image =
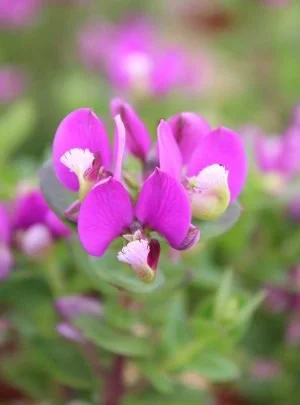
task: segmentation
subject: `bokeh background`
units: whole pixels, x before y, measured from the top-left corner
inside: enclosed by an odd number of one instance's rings
[[[211,372],[189,376],[185,383],[197,392],[196,396],[173,400],[164,393],[138,396],[128,400],[127,404],[186,404],[190,403],[299,405],[300,351],[300,318],[298,314],[300,294],[300,191],[298,167],[288,176],[282,166],[293,159],[300,164],[300,112],[296,105],[300,102],[300,35],[299,31],[300,5],[299,0],[155,0],[151,1],[93,0],[0,0],[0,196],[3,203],[14,199],[20,184],[38,184],[38,169],[50,155],[52,139],[58,124],[67,113],[79,107],[92,107],[103,119],[113,134],[108,104],[113,96],[122,97],[134,106],[154,136],[158,120],[183,111],[194,111],[207,119],[214,128],[221,125],[234,129],[243,136],[249,159],[249,177],[240,201],[244,209],[239,220],[227,234],[202,242],[200,255],[191,261],[198,272],[197,283],[188,289],[186,306],[193,308],[205,297],[216,293],[227,269],[233,269],[234,292],[246,291],[251,297],[265,291],[265,297],[257,309],[241,341],[235,345],[235,359],[240,367],[238,372],[225,362],[207,366]],[[68,375],[72,355],[60,365],[56,363],[60,352],[52,352],[46,357],[45,341],[32,346],[32,336],[47,336],[55,321],[47,287],[36,275],[45,272],[45,263],[28,259],[15,274],[0,283],[0,358],[0,403],[66,403],[77,395],[79,399],[94,403],[86,384],[84,371]],[[144,34],[133,28],[138,20],[151,31],[151,52],[163,52],[171,47],[177,54],[166,61],[160,77],[167,81],[181,63],[188,80],[171,82],[168,88],[161,91],[148,84],[141,90],[118,79],[115,69],[125,61],[114,58],[118,43],[131,26],[133,43]],[[91,287],[84,277],[79,277],[68,261],[65,243],[61,242],[55,248],[53,264],[61,266],[69,283],[67,289],[69,293],[81,292]],[[294,155],[277,152],[290,130]],[[37,360],[31,363],[20,348],[19,335],[27,342],[24,347]],[[153,311],[160,311],[159,302],[153,306]],[[273,157],[281,162],[272,164]]]

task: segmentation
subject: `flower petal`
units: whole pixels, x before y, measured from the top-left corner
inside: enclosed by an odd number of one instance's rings
[[[168,119],[168,122],[171,128],[176,141],[180,149],[182,156],[183,163],[187,164],[191,158],[196,148],[206,134],[210,132],[210,126],[207,121],[200,116],[194,113],[188,112],[183,112],[183,113],[175,115]]]
[[[105,251],[112,241],[128,229],[134,217],[132,203],[129,194],[120,182],[110,177],[109,179],[97,185],[88,193],[81,206],[78,221],[78,228],[79,238],[84,248],[90,255],[97,256],[102,256]]]
[[[79,186],[77,176],[68,169],[60,160],[63,155],[68,151],[72,149],[88,149],[91,153],[99,152],[102,164],[105,168],[109,168],[111,161],[111,152],[109,142],[105,128],[100,120],[91,109],[83,108],[72,112],[63,119],[56,132],[53,144],[52,154],[53,164],[57,178],[66,187],[73,191],[78,191]]]
[[[17,196],[14,207],[13,224],[14,229],[27,229],[33,225],[40,223],[44,223],[47,214],[49,209],[47,204],[40,190],[34,189],[18,196]]]
[[[169,125],[166,121],[162,120],[161,121],[158,126],[157,133],[158,131],[158,145],[159,163],[161,170],[169,174],[175,178],[175,179],[180,181],[181,177],[182,165],[182,159],[181,154],[173,135],[171,129]]]
[[[178,248],[185,238],[189,229],[191,218],[191,210],[187,195],[182,185],[171,176],[156,168],[153,173],[145,182],[140,193],[136,206],[136,215],[143,225],[147,226],[161,234],[166,238],[172,247]]]
[[[203,137],[203,139],[195,151],[188,166],[188,176],[196,175],[205,167],[215,164],[223,165],[229,172],[228,181],[232,203],[238,197],[245,183],[247,174],[247,159],[243,143],[238,134],[224,127],[220,127]]]
[[[115,130],[114,151],[114,178],[117,180],[121,180],[122,167],[122,163],[124,154],[126,139],[126,131],[120,115],[118,115],[114,118],[115,122]]]
[[[111,110],[113,115],[120,115],[125,127],[126,131],[126,145],[129,151],[138,158],[144,161],[150,149],[151,145],[151,139],[146,127],[131,106],[119,99],[113,99],[111,103]]]

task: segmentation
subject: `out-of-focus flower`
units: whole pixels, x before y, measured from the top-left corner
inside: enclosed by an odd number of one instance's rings
[[[285,288],[273,286],[266,286],[265,289],[265,305],[268,310],[269,311],[275,313],[281,313],[287,310],[291,307],[292,299],[292,298],[290,294]]]
[[[41,257],[46,253],[55,240],[70,236],[71,232],[66,226],[49,208],[39,189],[29,188],[21,191],[16,197],[12,211],[12,224],[16,246],[24,253],[30,257],[36,258]]]
[[[252,362],[250,369],[250,374],[255,378],[259,380],[268,380],[276,378],[280,373],[281,372],[281,368],[279,364],[278,365],[275,361],[268,359],[258,359]]]
[[[1,0],[0,5],[0,28],[14,28],[27,26],[31,24],[35,21],[38,16],[41,9],[44,3],[44,0]]]
[[[91,297],[79,295],[74,295],[70,296],[65,296],[58,299],[55,303],[55,307],[57,311],[62,317],[65,320],[56,325],[56,329],[59,334],[67,339],[75,341],[80,343],[84,343],[85,339],[80,330],[71,324],[73,320],[82,315],[101,316],[102,312],[102,306],[98,299]]]
[[[100,23],[89,24],[81,33],[79,41],[81,56],[86,65],[95,70],[101,70],[105,72],[118,91],[123,90],[138,94],[163,95],[177,88],[194,88],[199,78],[201,79],[201,63],[196,65],[180,46],[163,46],[155,34],[155,29],[146,19],[137,19],[121,24],[117,27],[107,27]]]
[[[9,274],[13,264],[13,259],[10,248],[11,232],[11,225],[9,217],[5,206],[0,205],[0,280],[5,279]]]
[[[285,336],[285,340],[287,344],[291,345],[295,345],[300,343],[300,321],[299,314],[295,314],[297,315],[292,316],[288,323],[286,330]]]
[[[261,0],[263,3],[271,7],[282,7],[290,5],[293,3],[293,0]]]
[[[26,85],[26,79],[24,73],[18,68],[11,66],[2,66],[0,69],[0,104],[5,104],[13,101],[17,99],[23,95]],[[0,7],[1,9],[1,4]]]

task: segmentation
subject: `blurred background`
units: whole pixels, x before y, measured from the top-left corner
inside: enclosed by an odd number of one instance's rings
[[[4,205],[10,204],[22,188],[38,186],[38,169],[50,155],[52,139],[58,124],[67,113],[79,107],[91,107],[104,121],[112,134],[109,104],[112,97],[120,97],[132,104],[145,122],[153,137],[159,120],[183,111],[193,111],[204,117],[213,127],[226,126],[239,132],[245,143],[249,159],[248,181],[241,198],[243,211],[239,220],[229,232],[214,239],[204,240],[197,258],[188,259],[198,272],[197,282],[188,289],[186,296],[187,313],[195,308],[202,314],[202,299],[216,293],[228,268],[232,269],[234,276],[233,294],[247,293],[250,297],[264,291],[265,297],[254,314],[249,327],[239,342],[234,344],[234,361],[238,363],[238,370],[229,362],[209,363],[202,373],[184,376],[183,386],[173,398],[166,394],[167,389],[146,376],[157,387],[140,397],[133,391],[126,404],[257,404],[299,405],[300,351],[300,183],[300,35],[299,31],[300,2],[296,0],[161,0],[146,1],[127,0],[0,0],[0,197]],[[35,403],[68,403],[75,398],[86,403],[98,403],[93,396],[83,369],[72,375],[71,354],[60,363],[62,349],[55,347],[47,354],[47,341],[36,341],[36,336],[48,337],[56,320],[47,286],[36,275],[44,272],[45,262],[27,259],[20,264],[20,253],[16,253],[17,272],[0,283],[0,404]],[[86,279],[75,274],[63,241],[55,246],[52,263],[66,268],[64,277],[68,280],[67,293],[83,293],[91,288]],[[193,396],[183,396],[187,386],[197,393]],[[128,371],[129,379],[136,377],[134,367]]]

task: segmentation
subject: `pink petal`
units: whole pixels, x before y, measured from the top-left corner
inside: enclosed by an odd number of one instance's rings
[[[145,182],[141,190],[136,206],[136,215],[143,225],[151,228],[164,236],[173,248],[178,248],[187,235],[191,220],[191,208],[185,191],[182,185],[171,176],[156,168],[153,173]]]
[[[145,126],[131,106],[119,99],[114,99],[111,103],[111,110],[113,115],[120,115],[125,127],[126,131],[126,145],[129,151],[138,158],[144,161],[150,149],[151,145],[151,139],[146,127]]]
[[[105,251],[113,240],[129,229],[134,217],[133,210],[133,206],[129,194],[120,182],[110,177],[109,179],[97,185],[88,193],[81,206],[78,222],[78,231],[80,240],[84,248],[90,255],[97,256],[102,256]]]
[[[158,146],[159,162],[161,170],[169,174],[175,178],[175,179],[180,181],[181,177],[182,167],[182,159],[180,151],[177,145],[169,125],[165,120],[161,120],[157,130],[158,134]]]
[[[6,245],[9,243],[11,235],[11,226],[9,216],[6,207],[1,204],[0,205],[0,244],[3,243]]]
[[[115,120],[115,131],[114,152],[114,177],[117,181],[121,179],[122,167],[122,163],[124,154],[126,139],[126,132],[125,127],[120,116],[121,115],[117,115],[114,120]]]
[[[210,132],[210,126],[207,121],[200,116],[194,113],[188,112],[184,112],[169,118],[168,122],[172,130],[173,134],[180,149],[182,156],[183,163],[187,164],[191,158],[195,150],[198,145],[202,140],[204,136]]]
[[[238,197],[245,183],[247,175],[247,159],[243,143],[238,134],[224,127],[220,127],[206,135],[195,151],[188,166],[188,176],[196,175],[204,168],[213,164],[219,164],[224,166],[229,172],[228,180],[232,203]]]
[[[110,168],[111,158],[111,152],[109,142],[106,131],[101,121],[91,109],[83,108],[72,112],[63,119],[56,132],[53,144],[52,155],[53,163],[56,175],[61,183],[66,187],[73,191],[78,191],[79,186],[77,176],[73,173],[64,165],[59,161],[65,152],[73,148],[88,149],[94,153],[99,152],[102,164],[106,168]]]

